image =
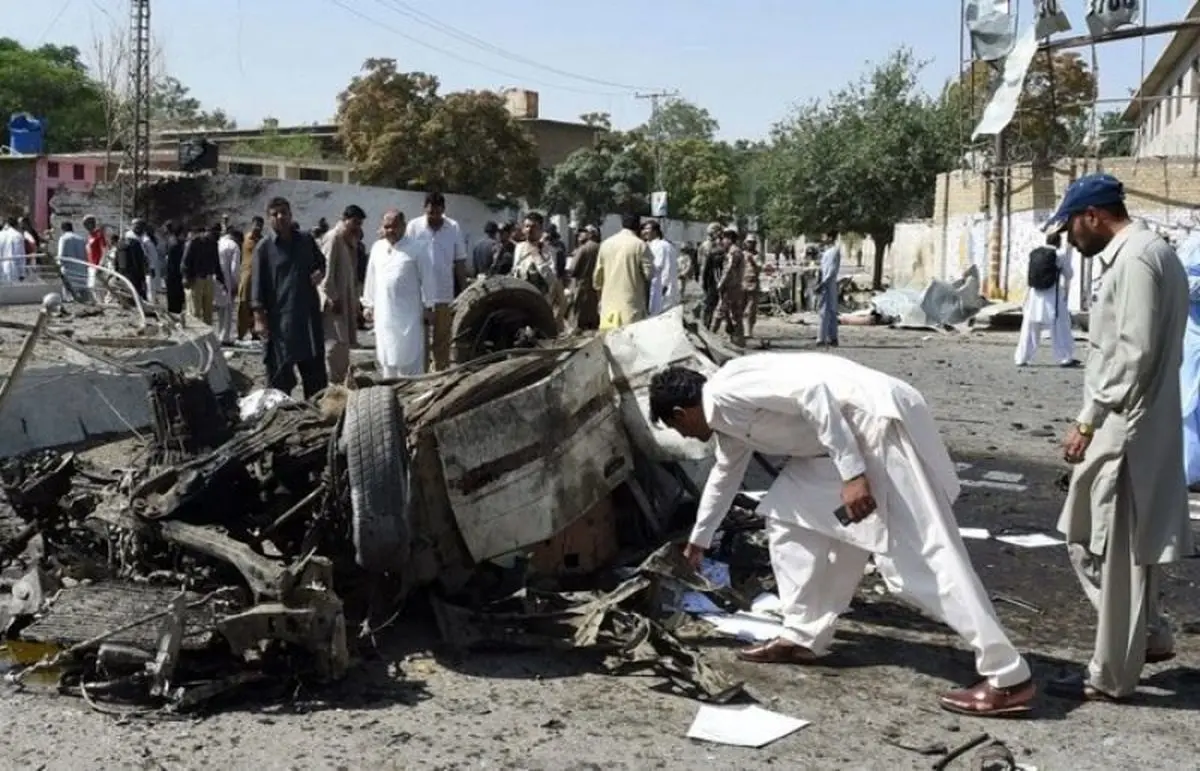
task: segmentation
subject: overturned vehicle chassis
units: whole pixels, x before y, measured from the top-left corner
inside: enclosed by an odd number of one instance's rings
[[[354,389],[331,388],[312,402],[281,403],[259,418],[239,423],[233,405],[219,404],[200,378],[162,372],[150,377],[155,436],[143,454],[116,476],[99,471],[71,453],[47,453],[8,462],[1,473],[11,510],[0,524],[10,595],[0,620],[12,640],[32,645],[27,667],[9,676],[20,681],[38,669],[57,671],[61,686],[91,697],[151,696],[176,709],[187,709],[231,688],[298,668],[322,680],[338,679],[350,664],[347,620],[366,637],[418,587],[434,587],[441,597],[462,591],[489,561],[542,545],[610,502],[615,489],[632,485],[644,503],[638,465],[663,457],[662,433],[646,425],[638,394],[651,368],[697,356],[694,347],[660,343],[684,338],[681,319],[675,314],[608,341],[600,337],[569,347],[487,353],[447,374],[382,385],[364,377]],[[665,451],[671,458],[704,459],[702,446]]]

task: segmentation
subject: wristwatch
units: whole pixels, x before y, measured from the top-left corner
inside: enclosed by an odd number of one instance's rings
[[[1094,427],[1090,424],[1087,423],[1077,422],[1076,427],[1079,434],[1085,437],[1089,437],[1093,435],[1094,431]]]

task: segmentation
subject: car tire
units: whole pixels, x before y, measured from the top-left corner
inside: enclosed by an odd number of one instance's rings
[[[385,386],[376,386],[349,392],[342,435],[349,477],[352,518],[351,534],[357,565],[372,573],[394,573],[402,570],[408,561],[411,546],[409,521],[410,489],[409,468],[402,411],[393,389]]]
[[[520,329],[530,327],[539,339],[554,339],[558,333],[558,326],[551,305],[537,288],[523,279],[507,276],[491,276],[474,282],[464,290],[454,302],[451,335],[455,363],[464,363],[488,354],[512,347],[512,340]]]

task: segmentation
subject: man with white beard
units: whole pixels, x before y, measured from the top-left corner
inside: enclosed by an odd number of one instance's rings
[[[382,377],[389,378],[422,374],[424,370],[426,329],[433,321],[434,282],[433,265],[426,257],[427,246],[413,239],[401,237],[405,230],[404,215],[393,209],[384,214],[380,231],[382,237],[373,245],[369,257],[361,302],[367,321],[373,322],[377,360]]]
[[[1028,665],[1009,640],[970,561],[951,507],[960,490],[955,467],[941,440],[933,417],[921,394],[903,381],[830,354],[756,354],[733,359],[710,378],[676,365],[654,375],[650,388],[650,417],[686,437],[715,442],[716,463],[707,481],[685,556],[697,567],[731,505],[754,452],[791,457],[757,508],[766,518],[771,559],[783,607],[785,633],[778,639],[740,651],[742,660],[763,663],[816,664],[831,645],[837,616],[847,610],[871,556],[890,589],[954,629],[974,650],[976,667],[983,679],[972,687],[943,694],[938,701],[945,710],[981,717],[1027,712],[1036,692]]]

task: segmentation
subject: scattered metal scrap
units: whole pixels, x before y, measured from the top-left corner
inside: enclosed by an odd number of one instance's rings
[[[458,647],[500,641],[601,652],[610,673],[654,671],[685,693],[717,703],[736,697],[743,687],[714,669],[670,631],[660,608],[663,582],[684,583],[731,607],[744,607],[745,599],[707,585],[679,561],[678,546],[663,547],[611,592],[553,593],[533,585],[495,597],[496,571],[521,584],[520,568],[499,569],[489,561],[513,550],[569,555],[549,545],[556,539],[590,539],[588,569],[613,566],[619,533],[650,534],[656,539],[624,546],[658,546],[680,502],[697,496],[694,481],[676,464],[657,474],[646,446],[633,450],[626,434],[646,419],[640,410],[625,409],[635,384],[609,376],[615,361],[599,337],[555,349],[543,345],[500,353],[469,346],[470,357],[447,373],[385,384],[362,380],[349,390],[335,386],[307,402],[286,401],[242,421],[237,405],[216,398],[203,375],[143,366],[153,424],[139,451],[114,473],[95,467],[75,453],[47,451],[0,462],[0,486],[10,505],[0,511],[0,623],[12,649],[22,648],[12,682],[46,674],[96,708],[189,710],[253,681],[337,680],[350,664],[347,619],[360,624],[366,641],[395,618],[406,597],[419,588],[431,590],[445,640]],[[663,353],[645,341],[662,337],[650,329],[625,341],[627,354],[648,360]],[[693,336],[682,346],[719,358],[729,356],[713,340]],[[491,347],[510,345],[502,335]]]

